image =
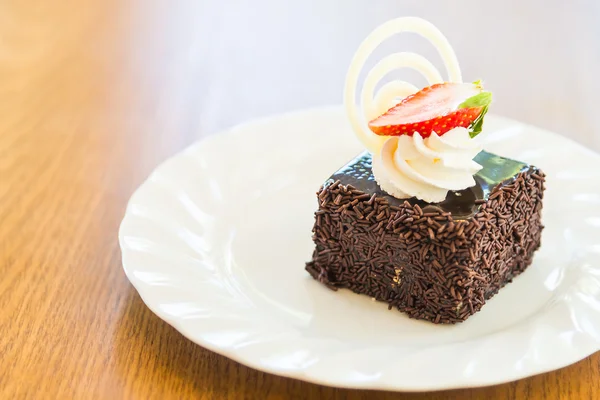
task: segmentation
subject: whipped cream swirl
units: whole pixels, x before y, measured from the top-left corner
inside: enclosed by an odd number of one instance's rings
[[[384,58],[367,73],[360,95],[360,110],[356,103],[357,81],[363,66],[373,51],[384,41],[397,33],[414,32],[426,38],[436,47],[446,67],[449,82],[462,83],[462,77],[456,56],[446,37],[431,23],[417,17],[406,17],[392,20],[375,29],[361,44],[354,57],[347,73],[344,96],[344,104],[354,131],[373,156],[373,173],[380,187],[394,197],[403,198],[415,197],[428,202],[443,202],[449,190],[462,190],[475,185],[473,175],[482,167],[472,160],[482,149],[478,139],[471,139],[467,128],[457,128],[447,132],[441,137],[434,133],[426,139],[416,133],[412,136],[387,137],[375,135],[368,127],[367,123],[397,104],[405,97],[418,91],[417,87],[405,81],[393,81],[381,86],[376,93],[375,88],[379,81],[390,72],[399,68],[411,68],[421,73],[431,85],[444,81],[440,73],[430,61],[418,54],[407,52],[395,53]]]
[[[405,198],[416,197],[427,202],[440,202],[444,200],[449,190],[461,190],[475,185],[473,175],[480,170],[481,166],[472,160],[482,149],[479,140],[470,138],[467,128],[456,128],[449,131],[441,137],[434,133],[426,139],[416,132],[413,136],[402,136],[389,138],[384,144],[379,154],[373,154],[373,171],[376,181],[384,191],[397,198]]]

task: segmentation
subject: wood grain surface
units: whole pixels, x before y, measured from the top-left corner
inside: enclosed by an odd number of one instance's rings
[[[0,399],[179,399],[188,398],[211,399],[587,399],[600,398],[600,358],[598,354],[561,370],[500,386],[435,393],[408,394],[334,389],[257,372],[193,344],[151,313],[144,305],[122,271],[117,232],[129,196],[159,162],[196,140],[250,118],[305,107],[340,102],[343,76],[350,58],[362,37],[380,22],[397,15],[421,15],[437,23],[455,45],[466,76],[484,77],[497,97],[494,111],[563,133],[600,151],[599,115],[596,111],[600,64],[600,2],[546,0],[489,2],[401,1],[225,1],[81,0],[77,1],[11,0],[0,2]],[[408,38],[406,44],[423,44],[416,38]]]

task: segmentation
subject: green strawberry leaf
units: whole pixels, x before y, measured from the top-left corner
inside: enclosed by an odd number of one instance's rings
[[[485,105],[480,114],[477,118],[471,125],[469,128],[469,134],[471,138],[475,138],[478,134],[482,132],[484,117],[487,112],[489,107]]]
[[[492,100],[492,93],[484,91],[478,94],[467,99],[462,103],[460,104],[458,108],[473,108],[489,106]]]
[[[492,93],[483,91],[483,92],[469,98],[459,105],[459,108],[482,108],[480,115],[477,118],[469,127],[470,133],[470,137],[473,138],[477,136],[482,130],[484,117],[487,112],[490,105],[492,101]]]

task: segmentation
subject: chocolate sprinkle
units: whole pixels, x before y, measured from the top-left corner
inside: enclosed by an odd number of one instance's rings
[[[451,212],[445,212],[434,205],[420,205],[406,201],[391,206],[387,198],[360,190],[351,185],[344,185],[339,180],[326,182],[317,194],[319,208],[315,215],[313,237],[316,247],[312,259],[305,267],[313,278],[332,289],[347,288],[356,293],[367,295],[405,313],[410,317],[442,324],[452,324],[463,321],[476,312],[505,285],[531,265],[534,252],[539,248],[542,229],[541,214],[545,174],[535,167],[528,167],[509,180],[494,187],[486,200],[472,200],[478,211],[466,219],[454,219]]]

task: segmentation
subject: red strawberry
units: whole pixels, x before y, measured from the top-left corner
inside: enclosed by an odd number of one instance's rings
[[[482,91],[480,82],[473,83],[445,83],[435,84],[403,99],[400,103],[369,123],[369,128],[378,135],[387,136],[411,135],[416,132],[420,133],[423,137],[428,137],[434,130],[439,136],[454,128],[459,127],[472,128],[471,137],[475,136],[480,132],[484,116],[491,101],[491,93]]]

